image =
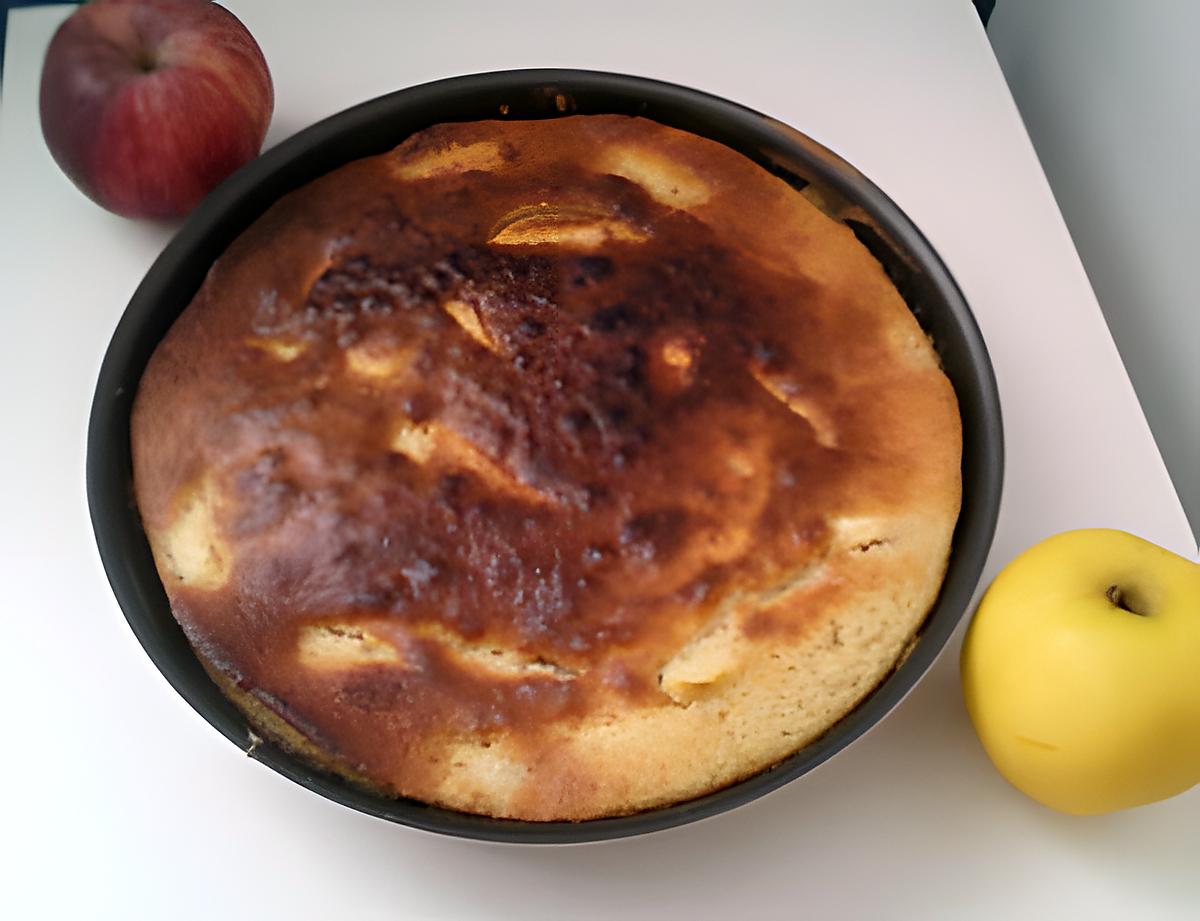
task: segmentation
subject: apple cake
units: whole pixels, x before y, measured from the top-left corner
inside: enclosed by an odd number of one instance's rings
[[[152,356],[136,396],[131,434],[137,504],[172,609],[201,662],[261,735],[373,790],[477,814],[531,820],[578,820],[629,813],[696,797],[768,768],[810,743],[843,717],[895,667],[938,595],[960,506],[961,427],[955,395],[930,343],[883,269],[817,193],[798,190],[729,147],[648,120],[618,115],[435,125],[387,153],[350,163],[282,198],[230,245]]]

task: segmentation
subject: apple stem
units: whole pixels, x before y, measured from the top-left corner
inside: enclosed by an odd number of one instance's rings
[[[1114,605],[1120,609],[1139,616],[1145,616],[1142,612],[1136,611],[1130,606],[1126,595],[1118,585],[1112,584],[1106,591],[1106,598]]]

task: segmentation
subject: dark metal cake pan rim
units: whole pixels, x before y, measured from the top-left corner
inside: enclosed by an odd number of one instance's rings
[[[1003,429],[994,373],[979,328],[951,274],[917,227],[879,188],[841,158],[795,130],[744,106],[689,88],[634,76],[579,70],[512,70],[450,78],[391,93],[338,113],[294,135],[238,171],[201,202],[150,269],[133,296],[111,340],[98,379],[89,422],[86,469],[89,508],[101,559],[120,607],[146,653],[180,695],[223,735],[272,769],[320,795],[367,814],[420,829],[464,838],[515,843],[579,843],[643,834],[689,823],[743,805],[805,774],[850,744],[893,709],[925,674],[966,611],[987,558],[998,514],[1003,475]],[[220,252],[279,197],[349,161],[389,150],[411,133],[438,122],[499,118],[514,119],[604,113],[639,115],[725,143],[796,185],[818,183],[856,207],[855,233],[883,263],[934,344],[958,395],[963,423],[963,504],[941,593],[906,658],[855,709],[816,740],[776,766],[706,796],[628,816],[577,822],[540,823],[482,817],[369,793],[268,743],[255,741],[244,718],[207,677],[171,614],[133,501],[129,427],[133,397],[151,351],[190,300]]]

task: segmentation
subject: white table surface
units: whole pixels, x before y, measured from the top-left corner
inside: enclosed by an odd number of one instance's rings
[[[42,143],[37,120],[37,78],[46,43],[66,7],[12,13],[0,111],[0,491],[0,564],[5,597],[0,663],[6,755],[0,761],[0,913],[9,918],[457,918],[980,917],[1195,918],[1200,907],[1200,792],[1108,818],[1072,819],[1040,808],[1008,787],[990,767],[966,719],[956,674],[960,632],[918,689],[880,726],[818,770],[764,799],[696,825],[640,838],[581,847],[527,848],[455,841],[393,826],[326,801],[248,760],[177,697],[142,652],[120,614],[100,567],[86,512],[83,470],[86,420],[99,361],[124,305],[172,229],[121,220],[88,203],[59,172]],[[892,195],[939,248],[977,314],[998,373],[1008,445],[1005,503],[985,579],[1030,542],[1065,528],[1103,525],[1127,529],[1194,558],[1195,543],[983,31],[968,0],[720,5],[605,2],[577,10],[565,3],[430,4],[230,2],[263,46],[276,82],[277,106],[268,144],[364,98],[437,77],[512,66],[575,66],[645,74],[715,91],[789,122],[846,156]]]

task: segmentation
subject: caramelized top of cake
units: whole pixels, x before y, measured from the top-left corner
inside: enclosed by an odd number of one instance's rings
[[[955,399],[927,341],[878,264],[846,229],[780,180],[727,147],[638,118],[580,115],[543,121],[446,124],[418,133],[392,152],[350,164],[282,199],[231,246],[153,356],[140,387],[132,426],[137,498],[172,608],[203,661],[272,734],[377,787],[458,808],[529,818],[576,818],[624,812],[705,792],[776,761],[836,720],[890,667],[936,595],[958,506],[959,429]],[[822,667],[800,668],[829,622],[886,598],[892,608],[866,617],[868,645],[838,667],[858,682],[821,719],[799,718]],[[662,753],[670,743],[734,754]]]

